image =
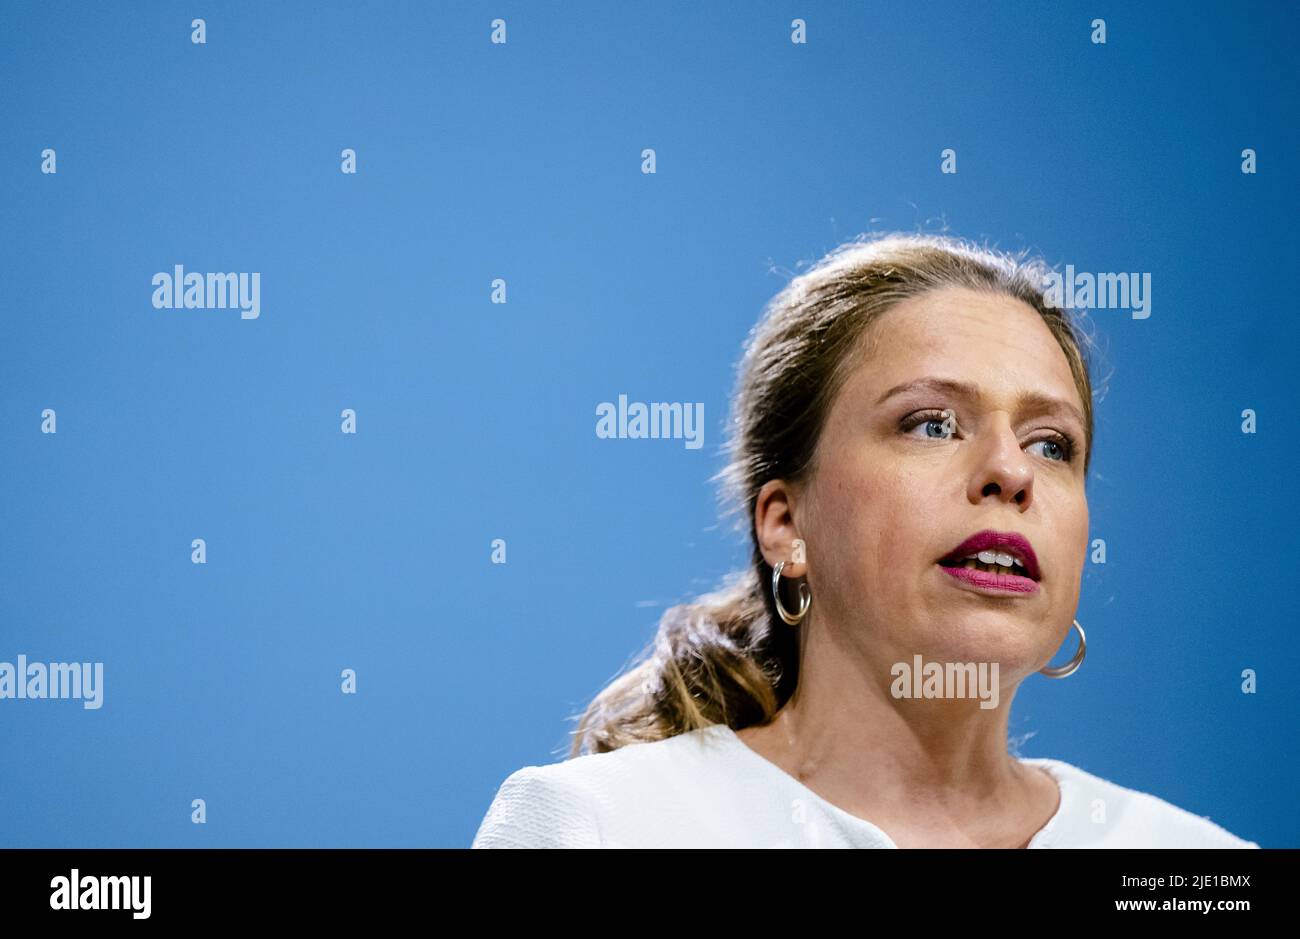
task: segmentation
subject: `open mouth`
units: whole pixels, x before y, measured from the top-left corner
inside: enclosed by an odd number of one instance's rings
[[[1041,576],[1037,558],[1027,538],[1017,533],[983,530],[972,535],[937,562],[950,576],[977,588],[1018,593],[1034,593],[1037,589]]]
[[[967,557],[963,559],[943,559],[938,563],[945,568],[960,568],[983,571],[990,573],[1014,575],[1031,579],[1027,569],[1012,557],[1008,563],[1003,560],[1008,557],[1004,554],[1002,559],[995,558],[988,562],[979,557]]]
[[[1025,569],[1015,562],[1009,565],[997,563],[987,564],[976,559],[950,560],[946,559],[938,563],[944,572],[963,584],[980,592],[1019,595],[1035,594],[1040,588],[1037,581],[1026,574]]]

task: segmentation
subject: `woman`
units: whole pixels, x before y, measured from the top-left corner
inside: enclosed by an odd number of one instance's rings
[[[503,782],[474,840],[474,847],[1259,847],[1198,816],[1055,759],[1017,759],[1008,752],[1008,715],[1019,683],[1037,671],[1061,679],[1078,669],[1087,647],[1076,613],[1090,527],[1085,486],[1093,438],[1092,392],[1083,335],[1066,313],[1045,301],[1046,266],[947,237],[892,235],[842,245],[774,298],[747,344],[733,405],[728,466],[718,475],[753,542],[752,566],[717,592],[665,612],[656,638],[636,666],[604,690],[582,715],[569,761],[519,769]],[[1070,633],[1078,633],[1078,652],[1067,667],[1044,668]]]

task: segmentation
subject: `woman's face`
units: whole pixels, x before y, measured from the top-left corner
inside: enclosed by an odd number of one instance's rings
[[[868,342],[833,404],[819,444],[815,469],[803,494],[794,499],[791,532],[806,541],[807,572],[818,619],[849,631],[848,641],[868,637],[867,654],[910,663],[917,653],[927,661],[1000,662],[1002,683],[1011,683],[1040,668],[1055,654],[1075,615],[1089,529],[1083,462],[1086,442],[1081,400],[1064,353],[1037,312],[1019,300],[960,288],[946,288],[904,301],[879,318],[865,338]],[[1039,565],[1036,586],[1028,592],[990,591],[948,572],[939,562],[972,535],[985,530],[1018,534],[1028,540]],[[956,430],[944,426],[942,410],[955,411]],[[923,383],[939,381],[964,384],[965,389]],[[789,559],[778,551],[769,561]]]

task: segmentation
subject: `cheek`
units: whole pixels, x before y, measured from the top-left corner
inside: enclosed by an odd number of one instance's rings
[[[1052,548],[1061,562],[1056,574],[1068,582],[1079,583],[1089,555],[1089,515],[1086,499],[1075,493],[1062,493],[1059,499],[1055,499],[1051,507],[1044,506],[1044,516],[1055,520]]]
[[[827,549],[820,553],[828,562],[833,576],[860,597],[875,597],[889,594],[904,585],[903,571],[916,568],[918,560],[933,552],[928,540],[936,522],[933,498],[926,494],[929,490],[915,479],[879,472],[864,472],[851,475],[842,473],[832,485],[824,487],[818,501],[819,538]]]
[[[1062,494],[1058,501],[1059,507],[1059,514],[1062,519],[1062,530],[1071,546],[1075,547],[1081,560],[1086,551],[1089,533],[1089,511],[1086,497],[1082,492],[1070,491]]]

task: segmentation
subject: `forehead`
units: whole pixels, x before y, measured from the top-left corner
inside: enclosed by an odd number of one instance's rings
[[[870,327],[844,391],[875,398],[904,382],[926,376],[976,383],[988,396],[1004,403],[1025,390],[1057,395],[1078,406],[1082,404],[1066,355],[1037,310],[1013,297],[961,288],[944,288],[902,301],[881,315]]]

